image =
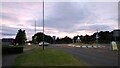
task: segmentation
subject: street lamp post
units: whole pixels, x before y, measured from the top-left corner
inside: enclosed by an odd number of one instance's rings
[[[96,38],[96,44],[98,44],[98,38],[99,38],[98,34],[98,30],[97,29]]]
[[[43,51],[44,49],[44,0],[43,1]]]
[[[35,21],[35,35],[36,33],[36,24],[37,18]],[[35,44],[36,46],[36,37],[34,37]]]
[[[37,18],[35,21],[35,35],[36,33],[36,26]]]

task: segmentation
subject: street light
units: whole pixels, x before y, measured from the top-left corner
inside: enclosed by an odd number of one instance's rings
[[[98,38],[99,38],[98,34],[98,30],[97,28],[96,39],[96,44],[98,44]]]
[[[43,1],[43,51],[44,49],[44,0]]]
[[[36,33],[36,26],[37,18],[35,21],[35,35]],[[36,35],[34,38],[35,44],[36,46]]]

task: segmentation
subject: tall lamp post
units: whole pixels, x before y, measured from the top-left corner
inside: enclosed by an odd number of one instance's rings
[[[43,47],[42,47],[44,51],[44,0],[43,1]]]
[[[37,19],[35,19],[35,35],[36,33],[36,25]]]
[[[99,38],[98,34],[98,30],[97,28],[96,39],[96,44],[98,44],[98,38]]]
[[[36,26],[37,18],[35,21],[35,35],[36,33]],[[34,37],[35,43],[36,46],[36,37]]]

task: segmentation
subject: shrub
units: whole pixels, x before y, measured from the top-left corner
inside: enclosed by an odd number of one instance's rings
[[[2,54],[13,54],[22,53],[23,51],[23,46],[4,46],[6,47],[2,47]]]

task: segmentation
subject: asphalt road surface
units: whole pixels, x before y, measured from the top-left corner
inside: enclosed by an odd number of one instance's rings
[[[110,47],[102,48],[88,48],[90,49],[86,48],[73,47],[69,47],[68,44],[57,44],[56,45],[52,45],[51,44],[50,49],[51,47],[54,48],[67,52],[71,54],[79,60],[81,60],[88,64],[88,66],[118,66],[118,53],[116,51],[112,51],[108,48]],[[2,57],[2,62],[3,64],[1,65],[6,66],[11,66],[14,62],[16,57],[20,55],[21,54],[17,54],[13,55],[6,55]],[[34,48],[33,46],[32,48],[28,48],[24,49],[25,53],[30,52],[28,51]]]
[[[55,44],[57,45],[52,45],[53,48],[56,48],[63,51],[67,52],[71,54],[75,57],[79,59],[77,60],[81,60],[88,64],[88,66],[118,66],[118,52],[117,51],[113,51],[109,49],[108,48],[110,47],[102,48],[84,48],[70,47],[66,46],[69,44]]]

